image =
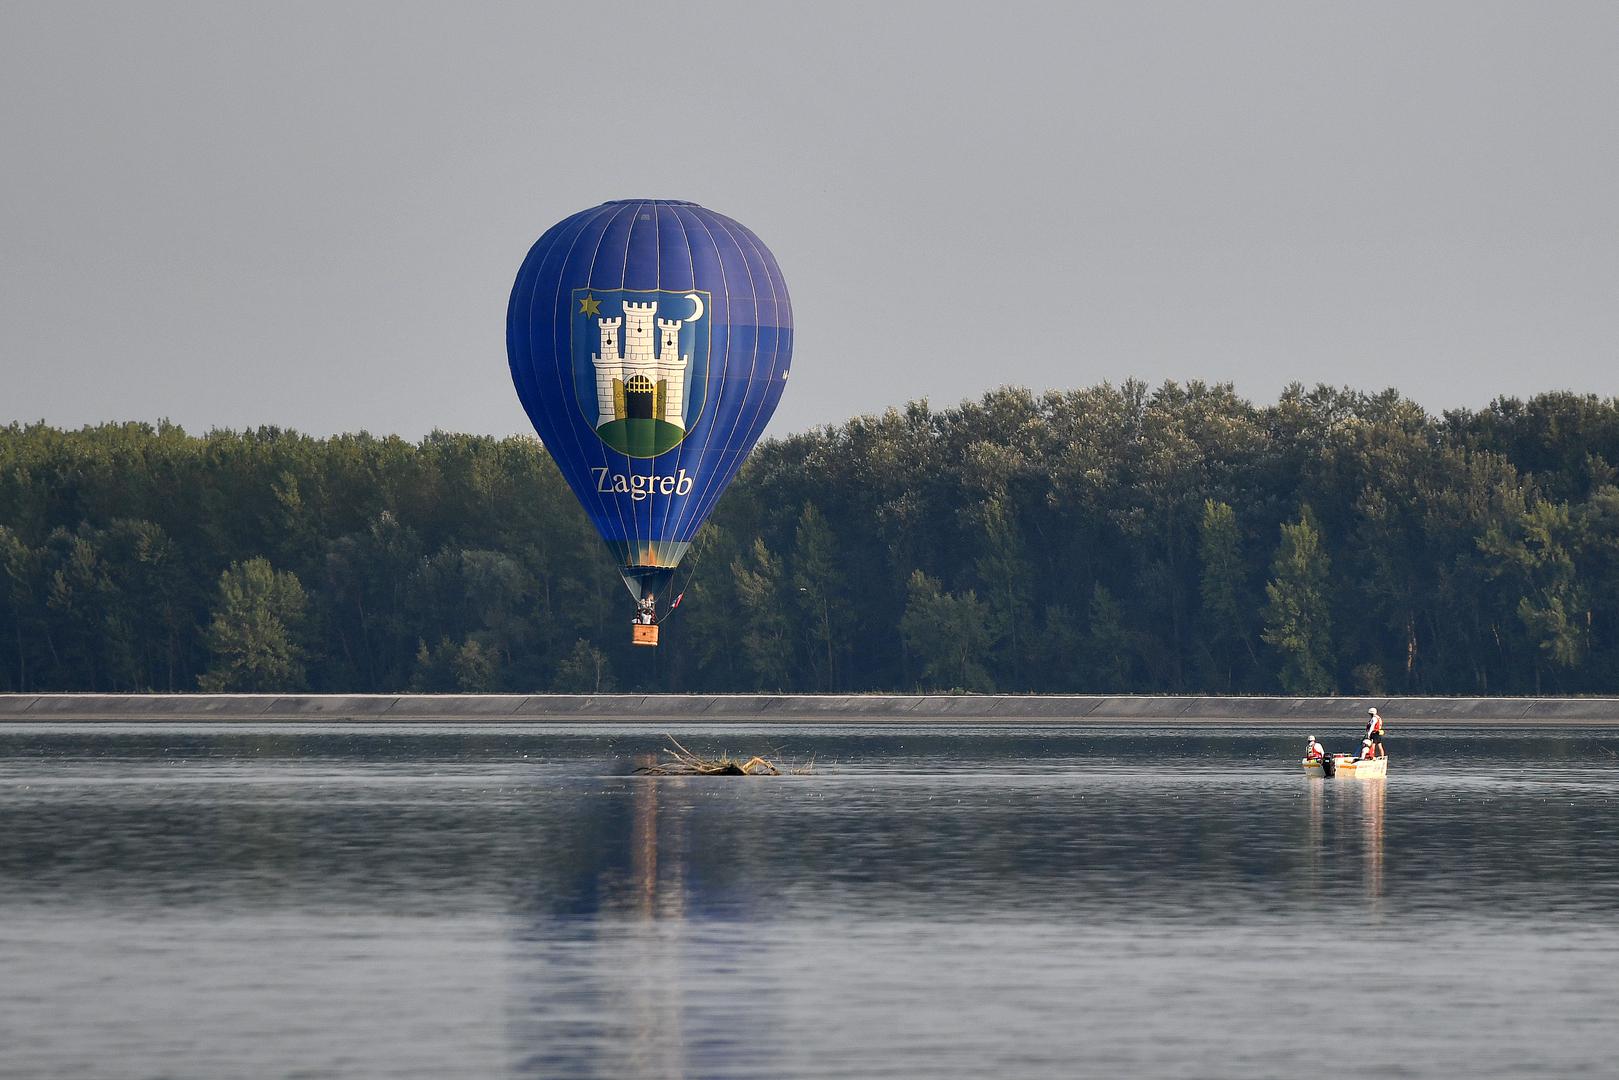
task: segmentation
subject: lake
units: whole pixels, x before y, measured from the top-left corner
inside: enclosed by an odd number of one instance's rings
[[[1307,781],[1297,763],[1306,733],[1338,751],[1359,743],[1356,722],[1297,731],[1233,726],[689,725],[672,729],[693,750],[769,754],[814,770],[780,777],[653,778],[631,775],[636,761],[664,745],[664,725],[4,725],[0,733],[0,1074],[10,1077],[985,1077],[1612,1076],[1619,1056],[1618,728],[1425,728],[1391,719],[1387,781]]]

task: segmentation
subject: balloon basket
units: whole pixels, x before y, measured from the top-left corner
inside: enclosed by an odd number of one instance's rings
[[[641,624],[632,624],[632,643],[637,646],[657,646],[659,642],[659,627],[655,625]]]

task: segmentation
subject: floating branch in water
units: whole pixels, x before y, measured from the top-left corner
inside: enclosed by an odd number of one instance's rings
[[[665,735],[673,747],[665,748],[666,760],[653,761],[636,768],[636,774],[662,776],[685,775],[780,775],[784,772],[798,774],[812,772],[813,762],[801,766],[784,769],[762,756],[754,756],[744,761],[724,753],[715,758],[705,758],[690,751],[671,736]]]

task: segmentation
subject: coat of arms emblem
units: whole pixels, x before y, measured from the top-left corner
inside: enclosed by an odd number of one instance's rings
[[[702,292],[575,289],[573,294],[572,351],[576,395],[581,409],[602,441],[614,450],[636,458],[653,458],[681,444],[702,412],[706,391],[709,345],[709,296]]]

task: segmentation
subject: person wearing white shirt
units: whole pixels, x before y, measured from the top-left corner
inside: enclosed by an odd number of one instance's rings
[[[1386,757],[1386,751],[1383,744],[1383,720],[1377,709],[1373,707],[1368,709],[1368,721],[1366,738],[1372,744],[1374,757]]]

